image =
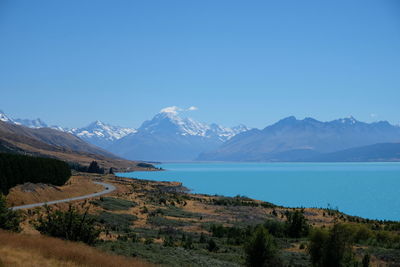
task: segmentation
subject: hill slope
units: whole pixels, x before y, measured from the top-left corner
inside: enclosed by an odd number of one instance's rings
[[[53,157],[69,162],[76,162],[87,166],[91,161],[96,160],[103,166],[108,167],[127,168],[136,166],[136,163],[122,159],[109,152],[89,144],[71,134],[47,128],[34,129],[1,121],[0,122],[0,151],[7,152],[21,153],[33,155]]]
[[[332,162],[380,162],[384,161],[387,162],[396,161],[400,161],[400,143],[381,143],[372,145],[354,148],[344,150],[320,155],[314,157],[310,157],[307,161]]]
[[[59,239],[43,236],[12,233],[0,230],[0,237],[3,242],[0,243],[0,266],[78,266],[105,266],[109,267],[136,266],[154,266],[139,259],[124,257],[110,254],[93,248],[84,244],[65,241]]]
[[[254,129],[236,136],[229,140],[213,152],[205,153],[201,154],[198,159],[203,160],[242,161],[297,161],[312,157],[317,157],[318,154],[330,153],[347,149],[381,143],[389,143],[400,142],[400,127],[391,125],[387,122],[366,123],[360,122],[352,118],[341,119],[328,122],[322,122],[311,118],[307,118],[303,120],[298,120],[294,117],[289,117],[261,130]]]

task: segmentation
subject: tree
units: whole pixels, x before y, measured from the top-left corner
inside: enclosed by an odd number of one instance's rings
[[[310,255],[313,266],[320,267],[334,267],[349,266],[354,263],[354,255],[352,249],[352,236],[348,229],[344,225],[340,224],[335,224],[329,232],[319,229],[315,230],[310,237],[310,242],[308,250]]]
[[[273,238],[264,227],[260,226],[255,229],[253,234],[248,242],[245,246],[246,260],[246,265],[252,267],[278,266],[281,264],[277,255],[277,248],[275,242]]]
[[[5,197],[0,192],[0,227],[1,229],[10,230],[15,232],[19,232],[21,229],[20,230],[21,217],[18,212],[12,210],[7,207]]]
[[[47,205],[45,215],[40,216],[37,221],[35,227],[37,230],[43,234],[72,241],[80,241],[91,245],[95,243],[101,231],[97,229],[95,223],[95,219],[89,216],[88,213],[88,206],[83,214],[79,213],[71,204],[67,211],[62,211],[58,210],[54,211],[49,207]]]
[[[114,174],[114,171],[112,167],[110,167],[109,172],[109,174]]]
[[[91,173],[100,173],[100,174],[104,172],[104,170],[100,168],[97,162],[96,161],[92,161],[89,166],[88,168],[88,172]]]
[[[325,230],[321,229],[316,229],[311,233],[310,237],[308,249],[308,253],[310,254],[311,260],[313,266],[323,266],[324,250],[325,243],[327,242],[329,233]]]
[[[369,267],[370,265],[370,256],[369,254],[365,254],[362,260],[362,266],[365,267]]]
[[[36,183],[46,183],[61,186],[71,177],[71,171],[69,165],[62,161],[56,159],[36,157],[23,155],[14,154],[0,153],[0,192],[7,195],[9,189],[19,184],[22,184],[27,182]]]
[[[290,237],[295,238],[299,238],[308,235],[310,227],[305,217],[303,212],[297,210],[293,212],[286,212],[287,222],[286,220],[286,225],[287,235]]]
[[[218,251],[219,248],[218,247],[215,241],[213,240],[215,239],[209,239],[207,246],[207,248],[210,252],[214,252]]]

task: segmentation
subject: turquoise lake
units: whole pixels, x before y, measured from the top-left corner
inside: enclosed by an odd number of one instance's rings
[[[242,195],[280,205],[291,207],[320,207],[325,208],[329,206],[351,215],[355,215],[367,218],[387,220],[400,220],[400,163],[169,163],[158,165],[167,171],[155,172],[143,172],[121,173],[117,176],[162,181],[178,181],[195,193],[215,194],[230,196]]]

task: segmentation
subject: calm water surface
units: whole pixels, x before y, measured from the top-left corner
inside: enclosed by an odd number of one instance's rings
[[[177,181],[181,182],[195,193],[216,194],[229,196],[242,195],[274,203],[280,205],[294,207],[326,207],[330,206],[348,214],[374,219],[400,220],[400,163],[175,163],[158,165],[168,171],[160,172],[137,172],[118,174],[119,176],[161,181]]]

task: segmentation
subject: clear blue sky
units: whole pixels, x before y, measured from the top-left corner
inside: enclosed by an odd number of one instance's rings
[[[263,127],[285,116],[294,115],[300,118],[310,116],[324,121],[351,115],[362,121],[386,120],[398,124],[400,120],[400,0],[322,1],[236,1],[232,0],[174,1],[114,1],[88,0],[64,1],[0,0],[0,108],[13,117],[32,118],[40,117],[49,123],[71,127],[82,126],[97,119],[123,126],[139,126],[142,121],[150,118],[163,107],[175,105],[184,108],[195,106],[200,109],[189,114],[193,118],[207,122],[215,122],[230,126],[241,123],[254,127]]]

